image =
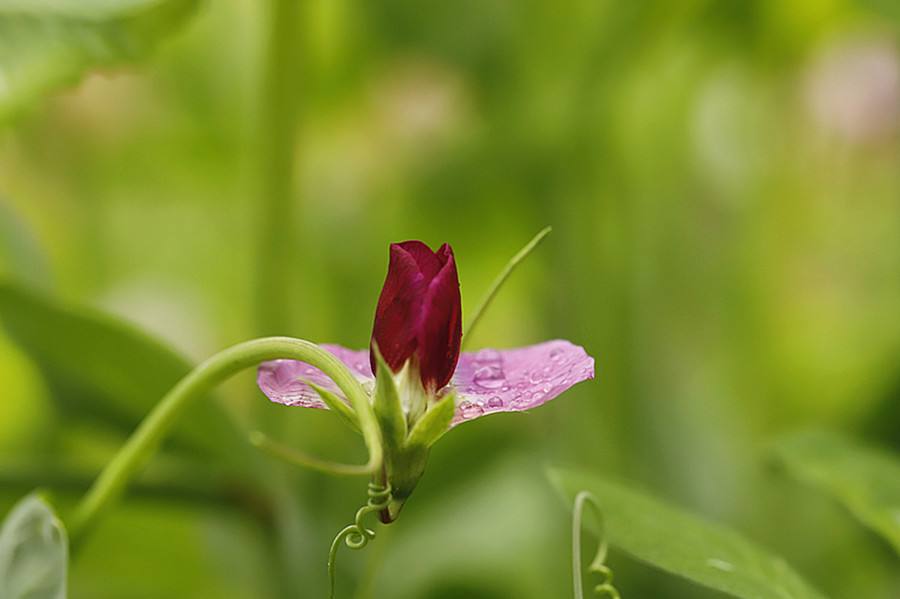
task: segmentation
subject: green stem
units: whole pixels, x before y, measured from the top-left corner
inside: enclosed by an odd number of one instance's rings
[[[270,0],[266,25],[266,46],[264,50],[260,87],[258,144],[253,152],[257,159],[258,193],[256,200],[258,219],[257,226],[258,260],[255,266],[257,319],[261,334],[279,334],[290,330],[290,315],[294,299],[288,291],[296,263],[296,253],[292,244],[295,215],[295,204],[293,196],[294,176],[294,146],[298,114],[297,71],[297,47],[300,0]]]
[[[598,503],[595,497],[589,491],[581,491],[576,496],[574,502],[572,525],[572,552],[573,574],[573,587],[575,599],[584,599],[582,567],[582,524],[585,505],[592,505],[600,522],[601,537],[597,552],[589,567],[589,571],[599,577],[599,581],[594,587],[594,593],[599,597],[610,599],[621,599],[621,595],[613,584],[613,572],[605,563],[608,550],[608,546],[603,534],[603,517]]]
[[[370,402],[365,390],[344,364],[329,352],[308,341],[284,337],[270,337],[245,342],[222,351],[201,364],[178,383],[154,408],[102,472],[76,509],[70,523],[70,534],[73,539],[83,536],[94,525],[101,514],[122,495],[128,483],[150,459],[163,439],[189,404],[204,396],[213,388],[236,373],[265,361],[284,358],[302,361],[316,367],[333,380],[350,401],[358,415],[369,458],[365,468],[372,473],[379,471],[382,465],[382,454],[380,434]]]
[[[465,347],[473,332],[485,312],[494,299],[500,289],[518,265],[532,252],[551,231],[552,227],[548,226],[543,229],[532,238],[505,266],[495,279],[479,306],[478,306],[465,329],[465,334],[462,341],[462,346]]]

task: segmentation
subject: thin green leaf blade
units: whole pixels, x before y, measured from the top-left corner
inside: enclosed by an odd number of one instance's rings
[[[116,425],[125,433],[130,433],[167,391],[192,369],[191,364],[165,345],[134,327],[98,311],[65,306],[43,295],[8,282],[0,281],[0,321],[14,341],[27,352],[43,372],[60,407],[70,414],[85,415]],[[239,444],[235,428],[221,406],[215,402],[200,402],[190,407],[172,436],[178,444],[207,452],[220,453],[223,449],[234,450]]]
[[[620,484],[577,470],[551,469],[549,475],[552,482],[564,494],[569,506],[579,491],[586,490],[596,495],[602,510],[606,528],[606,540],[613,546],[652,566],[687,579],[695,583],[743,599],[824,599],[823,595],[809,585],[783,560],[751,542],[727,527],[709,522]]]
[[[837,500],[851,512],[860,522],[885,538],[900,555],[900,458],[884,452],[866,447],[839,435],[825,432],[802,432],[783,439],[776,447],[776,456],[789,474],[802,482],[813,486]]]
[[[21,109],[52,89],[76,82],[84,73],[93,68],[113,66],[141,59],[151,51],[158,41],[178,28],[198,6],[198,0],[0,0],[0,123],[4,122]]]
[[[37,494],[31,494],[17,503],[6,518],[0,530],[0,597],[15,598],[65,599],[67,592],[68,544],[65,528],[48,503]]]

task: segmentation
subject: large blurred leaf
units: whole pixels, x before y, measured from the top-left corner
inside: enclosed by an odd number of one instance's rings
[[[191,364],[157,340],[121,321],[96,311],[66,307],[44,296],[11,283],[0,281],[0,321],[7,329],[12,339],[28,352],[45,374],[55,397],[70,414],[90,416],[120,425],[124,432],[130,432],[172,386],[191,370]],[[206,401],[190,406],[172,435],[180,442],[209,451],[232,447],[236,440],[235,429],[219,403]]]
[[[859,5],[875,14],[888,20],[892,20],[900,22],[900,4],[894,0],[858,0]]]
[[[744,599],[823,599],[822,595],[807,584],[784,561],[752,543],[733,530],[707,521],[624,486],[586,473],[572,470],[552,469],[549,474],[552,481],[571,503],[578,492],[586,489],[596,496],[602,509],[608,542],[644,562],[702,585]],[[590,525],[596,527],[599,523],[588,520]]]
[[[0,0],[0,122],[5,121],[12,113],[54,88],[77,81],[88,69],[136,60],[146,55],[158,40],[174,30],[197,6],[199,0]]]
[[[65,529],[48,504],[37,495],[33,494],[23,499],[11,510],[0,529],[0,596],[4,599],[64,599],[66,595],[68,552],[68,543]]]
[[[779,443],[776,454],[789,473],[798,479],[814,486],[840,501],[856,518],[889,541],[900,554],[900,458],[876,450],[870,449],[837,435],[823,432],[805,432],[791,436]]]

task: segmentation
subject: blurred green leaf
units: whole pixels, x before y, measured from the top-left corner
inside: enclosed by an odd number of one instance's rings
[[[13,113],[55,88],[74,83],[89,69],[115,65],[142,58],[152,49],[157,41],[170,33],[192,13],[198,4],[198,0],[0,0],[0,122],[7,120]]]
[[[62,599],[66,598],[68,551],[68,541],[64,527],[51,508],[40,496],[33,494],[23,499],[13,507],[0,529],[0,597],[7,599]]]
[[[900,4],[892,0],[859,0],[858,4],[863,8],[873,13],[877,16],[889,20],[900,21]]]
[[[864,524],[889,541],[896,551],[900,554],[900,460],[895,456],[862,446],[853,441],[838,435],[824,432],[805,432],[793,435],[781,441],[776,449],[778,459],[792,476],[815,487],[836,499]]]
[[[0,321],[6,328],[11,338],[25,350],[43,371],[61,407],[71,413],[89,416],[117,424],[128,434],[170,388],[191,370],[191,364],[157,340],[134,327],[98,311],[66,307],[44,296],[9,282],[0,281]],[[231,448],[238,438],[233,425],[222,408],[214,402],[201,402],[190,407],[172,436],[179,444],[215,453]]]
[[[0,275],[7,274],[41,289],[49,288],[50,275],[46,257],[28,224],[9,203],[0,196]]]
[[[699,584],[744,599],[803,599],[824,597],[801,579],[786,562],[747,540],[738,533],[726,527],[709,522],[624,486],[586,473],[573,470],[551,469],[548,476],[571,504],[578,492],[586,490],[596,495],[603,513],[607,540],[610,544],[651,565]],[[587,519],[589,526],[597,526],[598,522]]]

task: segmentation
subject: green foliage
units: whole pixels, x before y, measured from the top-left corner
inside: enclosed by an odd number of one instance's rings
[[[428,410],[416,423],[411,431],[407,440],[407,444],[412,447],[430,447],[448,431],[455,411],[456,399],[456,394],[452,392],[447,394],[434,404],[430,406]]]
[[[884,446],[898,438],[900,410],[870,411],[896,404],[900,339],[900,138],[895,117],[897,0],[758,2],[466,1],[423,10],[417,2],[311,2],[239,0],[203,3],[201,18],[164,42],[145,77],[91,77],[84,87],[3,132],[0,147],[2,272],[39,286],[44,279],[22,232],[33,231],[60,296],[80,303],[103,297],[203,354],[269,331],[364,348],[391,241],[413,238],[455,246],[467,321],[514,247],[547,223],[555,232],[500,294],[469,340],[470,348],[511,347],[557,336],[583,345],[597,360],[598,382],[578,387],[531,414],[484,417],[439,440],[410,506],[371,551],[345,578],[362,596],[419,599],[466,596],[535,599],[563,596],[568,580],[568,541],[541,484],[525,477],[549,454],[597,473],[632,473],[665,497],[688,497],[716,514],[752,514],[754,534],[837,598],[897,599],[897,556],[837,509],[809,509],[810,490],[778,496],[770,478],[755,475],[758,448],[797,424],[877,421]],[[172,499],[128,500],[86,544],[72,580],[73,594],[98,599],[128,596],[235,599],[327,596],[322,551],[361,495],[362,482],[288,472],[273,507],[240,493],[264,518],[224,525],[215,509],[173,505]],[[54,383],[64,414],[49,413],[41,400],[46,387],[23,351],[3,339],[0,444],[34,449],[21,457],[52,460],[64,479],[43,481],[59,494],[80,490],[65,482],[92,467],[109,432],[87,422],[104,408]],[[348,462],[359,456],[358,440],[322,410],[293,415],[263,400],[245,376],[219,391],[273,438]],[[29,18],[14,32],[9,0],[0,1],[0,71],[15,57],[22,78],[40,82],[35,93],[16,91],[16,106],[32,107],[58,64],[83,66],[83,49],[36,56],[29,74],[18,50],[45,43]],[[614,549],[613,564],[628,599],[688,599],[722,595],[626,559]],[[16,0],[17,11],[94,12],[101,0]],[[105,27],[122,3],[106,0],[104,18],[67,20],[90,42],[101,29],[126,37],[132,25]],[[87,361],[92,341],[58,338]],[[215,416],[208,405],[184,424],[199,428]],[[148,405],[142,403],[119,420],[124,431]],[[24,488],[5,485],[4,511]]]
[[[324,403],[352,428],[359,432],[360,430],[359,420],[355,412],[347,405],[346,401],[339,397],[334,393],[308,380],[304,382],[317,393]]]
[[[9,276],[33,286],[42,289],[48,286],[49,270],[46,258],[43,251],[26,222],[0,197],[0,277]]]
[[[373,404],[375,414],[382,432],[382,437],[389,452],[394,452],[403,446],[407,433],[407,425],[398,389],[393,374],[379,351],[375,348],[377,371],[375,394]]]
[[[55,88],[76,82],[87,71],[93,68],[112,66],[142,58],[153,48],[157,41],[170,33],[192,13],[198,4],[198,0],[0,0],[0,122],[6,120],[16,111]]]
[[[119,426],[123,432],[130,432],[170,388],[191,370],[189,362],[158,341],[134,327],[97,311],[67,307],[47,297],[9,282],[0,282],[0,320],[11,336],[40,367],[62,409],[68,414],[96,418]],[[224,410],[199,401],[178,425],[175,436],[181,445],[216,453],[235,446],[238,438]]]
[[[580,491],[588,491],[597,498],[605,521],[605,538],[610,544],[651,565],[699,584],[744,599],[824,599],[822,595],[807,584],[782,560],[727,527],[709,522],[627,487],[584,472],[556,469],[550,471],[550,478],[570,503]],[[604,534],[595,528],[596,534]]]
[[[67,586],[68,542],[65,529],[47,502],[37,494],[32,494],[19,501],[7,516],[0,530],[0,596],[4,599],[65,599]]]
[[[779,443],[776,449],[777,458],[791,476],[813,486],[839,501],[861,522],[883,537],[900,553],[900,459],[893,455],[865,447],[854,441],[835,434],[823,432],[804,432],[787,437]]]

